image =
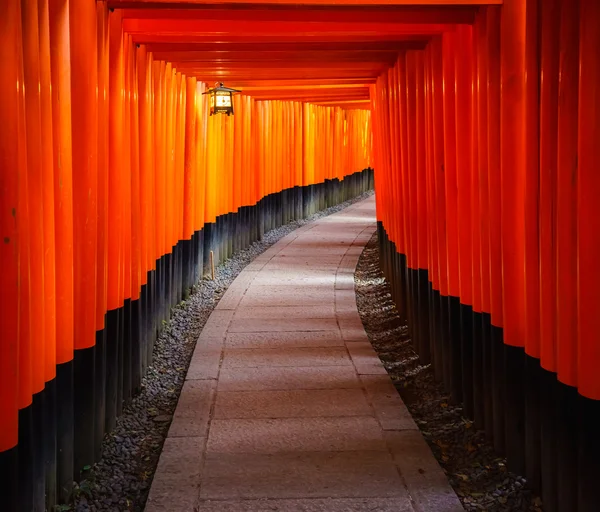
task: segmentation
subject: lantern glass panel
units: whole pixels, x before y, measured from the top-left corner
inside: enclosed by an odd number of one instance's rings
[[[232,105],[231,97],[230,93],[226,92],[217,92],[216,101],[216,106],[219,107],[231,107]]]

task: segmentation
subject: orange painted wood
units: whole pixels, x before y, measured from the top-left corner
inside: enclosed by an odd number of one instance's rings
[[[433,125],[433,74],[431,57],[432,51],[431,46],[427,46],[423,56],[424,62],[425,110],[426,177],[427,183],[426,189],[427,209],[427,214],[428,276],[433,290],[440,291],[439,258],[437,236],[437,204],[435,200],[434,148]]]
[[[491,7],[487,10],[488,56],[487,94],[488,104],[488,182],[490,229],[490,293],[491,321],[493,326],[502,327],[504,322],[503,313],[503,297],[501,251],[501,212],[500,135],[500,40],[500,9]]]
[[[43,242],[44,266],[43,270],[44,290],[44,317],[45,347],[44,351],[45,365],[45,382],[51,381],[56,375],[56,277],[54,203],[54,184],[52,114],[52,104],[49,9],[48,0],[38,0],[38,18],[40,53],[40,119],[42,135],[41,150],[43,209]]]
[[[567,2],[563,0],[561,5],[559,83],[558,88],[557,189],[555,242],[556,246],[556,296],[557,300],[556,331],[557,349],[556,370],[561,381],[572,386],[577,386],[577,341],[578,335],[577,312],[577,281],[573,278],[577,273],[577,207],[578,147],[578,119],[579,97],[578,85],[579,67],[579,0]]]
[[[71,109],[73,161],[73,237],[74,255],[73,264],[74,286],[74,345],[77,350],[94,346],[97,321],[96,294],[97,225],[98,219],[97,203],[98,185],[98,104],[97,99],[98,77],[96,4],[94,0],[83,0],[71,3],[69,28],[71,48],[71,86],[73,91]]]
[[[18,300],[19,286],[19,247],[17,218],[19,178],[18,174],[25,163],[19,148],[19,119],[22,114],[19,104],[22,92],[14,85],[23,83],[19,81],[20,74],[21,14],[19,0],[8,0],[0,4],[0,58],[4,68],[0,76],[0,108],[3,113],[4,119],[0,126],[0,211],[0,263],[2,270],[0,274],[0,328],[3,334],[0,338],[0,419],[0,451],[7,451],[18,444],[18,404],[19,304]]]
[[[416,132],[416,149],[415,153],[416,169],[415,182],[417,194],[416,198],[416,225],[416,240],[418,251],[415,268],[426,270],[429,262],[428,225],[427,188],[427,158],[426,135],[427,126],[425,106],[425,83],[424,52],[415,52],[415,62],[416,108],[415,114],[416,122],[415,126]]]
[[[480,231],[479,245],[480,249],[480,265],[481,271],[480,282],[474,280],[473,287],[480,286],[482,312],[491,313],[491,282],[490,259],[490,214],[489,191],[489,145],[488,134],[489,130],[488,121],[488,79],[489,75],[488,14],[484,10],[478,17],[476,30],[477,38],[476,46],[477,50],[476,58],[477,62],[476,90],[477,100],[477,117],[478,127],[474,139],[474,143],[477,147],[477,167],[473,170],[478,173],[479,184],[475,191],[478,195],[479,207],[479,216],[478,223]]]
[[[147,272],[151,269],[152,265],[149,259],[149,248],[151,243],[149,237],[151,222],[151,209],[150,200],[152,191],[149,185],[152,170],[151,163],[152,159],[151,150],[152,123],[150,113],[150,96],[151,98],[149,71],[149,56],[145,47],[139,47],[136,52],[137,110],[138,124],[139,164],[139,193],[140,199],[139,212],[140,218],[139,222],[140,238],[140,259],[141,285],[145,285],[147,281]]]
[[[439,277],[440,293],[444,296],[448,296],[448,259],[446,245],[446,211],[445,182],[444,129],[444,106],[443,83],[442,42],[442,38],[437,38],[432,41],[431,48],[432,88],[432,121],[433,125],[432,158],[432,175],[435,182],[434,199],[436,211],[436,217],[438,252]]]
[[[17,129],[18,139],[17,148],[19,152],[20,164],[16,169],[18,176],[18,192],[17,207],[15,213],[18,230],[19,274],[19,286],[18,293],[15,298],[19,303],[19,339],[18,356],[19,360],[18,369],[18,404],[20,409],[31,405],[34,386],[33,373],[34,343],[32,339],[32,293],[36,293],[32,286],[30,275],[31,257],[31,250],[30,217],[28,176],[26,114],[26,86],[24,80],[24,33],[20,23],[20,28],[17,43],[18,58],[17,65],[17,85],[19,92],[17,100]]]
[[[448,294],[454,297],[460,297],[458,246],[458,233],[457,202],[458,198],[457,183],[457,167],[456,124],[455,57],[456,35],[451,32],[443,35],[443,96],[444,152],[446,222],[446,235],[448,266]]]
[[[462,304],[473,305],[473,288],[472,284],[473,274],[472,247],[472,210],[471,206],[472,198],[471,190],[472,160],[472,28],[462,26],[456,33],[455,68],[456,94],[455,93],[456,147],[457,219],[458,253],[459,274],[460,282],[459,295]]]
[[[485,129],[479,124],[480,118],[480,106],[478,92],[479,67],[478,50],[480,23],[472,25],[470,50],[471,64],[471,72],[470,76],[471,88],[471,177],[470,181],[471,227],[471,287],[473,312],[483,313],[483,301],[481,284],[483,271],[481,261],[482,248],[481,243],[483,229],[482,225],[483,219],[481,212],[480,193],[481,188],[480,179],[481,168],[479,154],[481,150],[479,143],[481,133]]]
[[[121,21],[118,11],[109,12],[109,157],[108,222],[109,230],[107,240],[108,248],[107,283],[107,310],[115,310],[123,305],[124,277],[123,271],[124,261],[124,253],[122,237],[123,210],[123,159],[125,140],[125,136],[123,132],[124,116],[123,77],[123,35],[121,29]]]
[[[60,364],[70,361],[73,356],[74,317],[73,244],[72,162],[71,91],[71,75],[69,29],[69,0],[49,0],[50,45],[52,90],[53,159],[54,179],[55,252],[61,256],[56,258],[56,363]]]
[[[21,231],[21,235],[27,242],[29,253],[29,266],[27,274],[22,274],[21,285],[29,287],[29,301],[31,353],[31,374],[32,392],[37,393],[43,390],[45,382],[45,322],[39,320],[44,318],[44,236],[43,181],[40,81],[40,52],[38,10],[37,2],[22,2],[23,61],[24,69],[25,107],[25,139],[27,158],[27,204],[29,219],[27,230]]]
[[[600,193],[600,176],[598,172],[600,127],[600,99],[598,95],[598,84],[600,80],[600,69],[597,52],[600,45],[600,32],[597,27],[600,22],[600,5],[592,0],[581,0],[579,33],[580,71],[579,79],[578,152],[578,193],[577,197],[578,211],[578,321],[579,334],[578,355],[578,379],[579,391],[582,395],[596,400],[600,399],[600,379],[598,379],[598,366],[600,362],[600,348],[597,341],[599,318],[598,312],[599,304],[600,274],[598,264],[598,258],[600,254],[600,242],[598,238],[600,227],[600,215],[598,215],[598,197]]]
[[[335,2],[336,5],[359,6],[369,6],[386,5],[416,6],[459,5],[493,5],[502,4],[504,0],[339,0]],[[110,5],[118,7],[129,6],[141,6],[155,4],[182,6],[213,4],[215,0],[110,0]],[[302,3],[306,5],[333,5],[333,0],[304,0]],[[264,4],[297,4],[297,0],[260,0]],[[222,0],[219,4],[254,4],[255,0]]]
[[[524,126],[526,115],[525,91],[526,11],[526,2],[519,0],[508,0],[503,4],[501,20],[501,138],[501,187],[502,207],[501,211],[503,300],[504,326],[504,340],[506,344],[514,346],[523,346],[525,341],[525,305],[523,260],[524,262],[524,241],[525,237],[523,224],[525,195],[525,133]]]
[[[410,242],[411,226],[409,220],[410,211],[409,194],[409,183],[408,179],[409,165],[408,136],[408,126],[406,113],[408,109],[406,87],[407,82],[406,73],[406,54],[400,54],[396,65],[398,82],[398,103],[400,112],[399,125],[400,174],[398,185],[401,189],[399,197],[401,203],[402,225],[401,229],[403,235],[401,244],[406,252]],[[387,215],[394,215],[393,209]]]
[[[351,9],[342,7],[339,2],[331,3],[315,8],[306,3],[282,7],[281,2],[278,9],[263,3],[245,7],[238,4],[233,8],[212,5],[210,9],[181,9],[165,7],[160,9],[139,8],[124,9],[123,14],[124,19],[158,20],[198,19],[216,22],[243,21],[250,23],[257,21],[266,21],[274,23],[285,21],[312,22],[361,23],[397,23],[410,25],[417,24],[445,23],[449,24],[470,23],[474,21],[476,8],[469,6],[440,6],[433,8],[418,5],[394,6],[366,6]]]
[[[195,197],[196,185],[196,168],[197,164],[196,155],[197,148],[196,137],[197,82],[195,78],[191,77],[186,79],[186,105],[185,128],[185,177],[183,205],[184,210],[183,215],[183,231],[184,239],[190,239],[195,230],[194,226],[195,210],[197,198]]]
[[[419,185],[417,163],[417,116],[416,85],[417,81],[416,56],[416,51],[407,51],[405,55],[406,65],[406,86],[405,90],[406,98],[406,109],[407,143],[406,148],[408,159],[407,164],[406,181],[408,212],[408,218],[407,263],[408,267],[415,270],[419,268],[419,256],[418,233],[419,214],[418,189]]]
[[[96,331],[102,330],[105,325],[105,314],[108,309],[107,295],[108,289],[108,252],[109,220],[108,207],[109,173],[108,167],[109,161],[108,145],[109,141],[109,48],[108,25],[108,10],[105,2],[97,2],[96,7],[98,62],[98,152],[97,166],[98,172],[97,212],[98,216],[97,227],[97,258],[96,271],[97,309]]]
[[[525,305],[525,350],[528,355],[539,359],[540,355],[540,277],[539,232],[540,216],[539,207],[540,185],[539,173],[540,150],[540,136],[539,57],[540,52],[538,27],[539,13],[539,7],[543,2],[533,1],[528,3],[527,12],[526,47],[525,62],[526,68],[524,137],[525,135],[525,180],[524,229],[525,242],[524,247],[524,283]]]
[[[145,271],[142,260],[143,233],[141,215],[141,203],[144,199],[141,192],[140,149],[139,100],[139,90],[137,68],[138,52],[132,48],[129,74],[132,86],[130,106],[131,156],[130,162],[131,170],[131,252],[132,256],[131,285],[131,300],[139,300],[140,292]]]
[[[540,57],[540,129],[539,182],[539,221],[540,299],[540,358],[542,367],[553,372],[556,367],[556,330],[555,325],[557,312],[556,307],[556,250],[554,244],[556,224],[556,200],[558,113],[559,39],[556,35],[560,33],[560,0],[550,0],[540,5],[541,40]]]

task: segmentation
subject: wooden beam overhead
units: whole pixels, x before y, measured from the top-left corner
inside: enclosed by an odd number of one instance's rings
[[[504,0],[301,0],[261,0],[257,2],[253,0],[222,0],[218,1],[212,0],[108,0],[108,6],[114,8],[185,8],[215,6],[221,7],[225,6],[245,6],[249,5],[260,6],[275,6],[280,7],[284,5],[291,6],[303,5],[310,6],[328,6],[335,7],[346,6],[354,8],[380,6],[466,6],[493,5],[501,5]]]
[[[431,38],[464,24],[473,24],[479,5],[500,4],[501,0],[309,0],[262,0],[258,2],[247,0],[108,0],[109,7],[119,9],[125,31],[136,45],[144,45],[155,60],[170,62],[177,71],[205,82],[226,81],[229,86],[243,89],[256,98],[286,99],[338,105],[370,100],[368,86],[397,61],[398,55],[407,50],[422,50]]]

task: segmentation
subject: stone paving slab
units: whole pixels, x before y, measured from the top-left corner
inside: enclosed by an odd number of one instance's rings
[[[146,505],[145,511],[181,511],[192,512],[197,504],[201,480],[202,455],[206,439],[194,437],[169,437],[165,440]]]
[[[357,388],[362,389],[363,386],[352,366],[321,366],[317,367],[301,367],[297,368],[283,367],[240,368],[222,369],[219,376],[218,391],[249,391],[272,390],[349,389]]]
[[[438,463],[433,457],[427,444],[418,430],[391,431],[385,434],[390,450],[397,465],[403,476],[413,500],[417,503],[420,510],[425,511],[448,512],[459,512],[464,510],[457,496],[449,485],[447,480]]]
[[[361,389],[316,389],[314,390],[265,391],[226,392],[217,391],[213,418],[221,419],[226,418],[269,418],[314,417],[359,416],[371,414],[371,410]]]
[[[378,422],[370,416],[358,417],[257,419],[214,420],[212,424],[206,452],[231,453],[267,453],[300,452],[353,451],[388,451],[387,445]]]
[[[343,498],[337,499],[327,498],[325,499],[294,499],[230,500],[217,501],[211,500],[201,501],[197,512],[330,512],[415,512],[409,498]]]
[[[335,283],[336,276],[329,270],[315,270],[308,267],[301,271],[294,271],[293,267],[286,269],[280,269],[276,270],[269,266],[269,272],[260,273],[253,281],[253,284],[263,286],[280,286],[283,284],[290,285],[303,286],[308,284],[319,285],[323,284],[327,285]]]
[[[249,498],[302,498],[383,497],[405,496],[409,493],[400,482],[398,472],[388,452],[379,451],[354,451],[350,452],[325,452],[262,454],[235,454],[207,453],[206,462],[200,494],[200,499]]]
[[[280,316],[268,319],[262,318],[234,318],[228,330],[229,333],[244,332],[295,332],[318,331],[329,331],[337,329],[338,325],[335,318],[299,318]]]
[[[334,299],[334,286],[316,285],[294,286],[263,286],[251,285],[246,292],[240,304],[242,307],[257,306],[291,306],[318,305],[324,303],[332,303]]]
[[[282,347],[280,348],[254,349],[228,349],[224,351],[223,360],[221,367],[228,368],[261,367],[265,366],[274,367],[279,366],[290,367],[341,366],[353,364],[345,347],[332,347],[300,348]]]
[[[214,393],[216,389],[216,382],[213,380],[186,380],[183,386],[179,399],[177,408],[173,417],[168,436],[171,438],[176,437],[206,437],[208,433],[208,428],[210,416],[210,410]]]
[[[199,337],[151,489],[145,512],[456,512],[462,508],[365,334],[355,301],[354,272],[360,253],[376,228],[373,197],[339,212],[293,231],[250,263],[224,294]]]
[[[286,319],[335,319],[335,308],[333,304],[329,305],[321,305],[295,306],[281,306],[259,307],[240,307],[236,309],[233,319],[236,321],[243,318],[258,319],[277,319],[281,318]]]
[[[225,347],[248,348],[311,347],[345,346],[337,326],[335,330],[282,331],[240,332],[229,332],[225,338]]]

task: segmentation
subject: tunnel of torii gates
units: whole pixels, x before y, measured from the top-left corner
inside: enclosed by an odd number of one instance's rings
[[[363,193],[375,185],[382,266],[422,362],[432,363],[436,376],[510,463],[542,495],[545,511],[598,511],[600,471],[600,2],[596,0],[358,0],[250,1],[171,0],[1,0],[0,11],[0,507],[4,512],[40,510],[67,499],[72,480],[99,457],[102,439],[137,389],[151,360],[153,344],[171,310],[208,271],[211,250],[217,264],[277,226]],[[205,89],[217,80],[237,89],[234,116],[209,115]]]

